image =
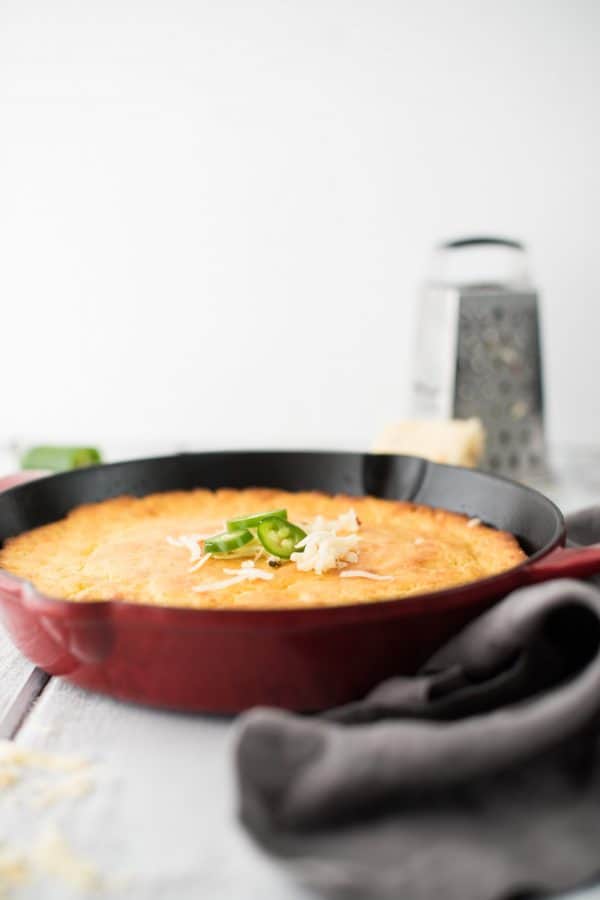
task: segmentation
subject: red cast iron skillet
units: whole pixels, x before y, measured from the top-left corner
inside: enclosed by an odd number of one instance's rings
[[[561,576],[584,576],[600,571],[600,546],[565,550],[564,518],[553,503],[535,490],[485,473],[430,463],[418,458],[335,452],[206,452],[126,462],[73,471],[10,487],[0,495],[0,541],[62,517],[75,506],[125,494],[138,496],[176,489],[267,486],[293,491],[310,490],[407,500],[464,513],[515,535],[530,558],[507,572],[456,588],[373,604],[287,610],[199,610],[159,607],[120,601],[71,603],[44,596],[30,584],[0,569],[0,615],[15,644],[35,665],[82,686],[133,701],[178,709],[231,713],[262,703],[297,710],[318,710],[355,699],[388,676],[413,673],[443,642],[514,587]]]

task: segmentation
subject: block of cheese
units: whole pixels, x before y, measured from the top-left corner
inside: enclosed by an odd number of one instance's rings
[[[408,420],[388,425],[379,436],[373,445],[372,452],[420,456],[435,462],[472,467],[477,466],[483,456],[485,448],[485,430],[480,420],[475,418],[464,420]]]

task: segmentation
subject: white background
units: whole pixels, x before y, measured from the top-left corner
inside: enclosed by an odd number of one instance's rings
[[[0,439],[193,441],[199,446],[242,445],[367,446],[382,423],[407,413],[416,293],[433,241],[470,232],[499,232],[523,238],[532,250],[535,279],[543,294],[550,438],[556,441],[600,442],[600,392],[596,391],[600,308],[600,4],[592,0],[473,2],[354,0],[224,2],[216,0],[0,0],[0,356],[1,410]]]

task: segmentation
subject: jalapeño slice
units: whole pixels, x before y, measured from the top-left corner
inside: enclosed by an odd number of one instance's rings
[[[101,462],[101,456],[98,450],[92,447],[45,446],[37,446],[29,449],[21,459],[21,469],[41,469],[59,472],[97,464]]]
[[[283,519],[272,516],[261,521],[257,528],[257,535],[264,548],[272,555],[284,559],[288,559],[294,551],[296,544],[306,537],[306,533],[299,527]]]
[[[209,537],[204,540],[204,551],[208,553],[229,553],[247,544],[253,540],[253,534],[247,530],[240,529],[236,531],[228,531]]]
[[[264,520],[268,518],[275,518],[285,520],[287,519],[287,509],[276,509],[278,510],[269,511],[232,519],[226,522],[226,527],[228,531],[235,531],[241,529],[255,528]]]

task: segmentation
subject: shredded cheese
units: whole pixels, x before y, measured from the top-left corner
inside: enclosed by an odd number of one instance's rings
[[[17,768],[9,765],[0,767],[0,789],[11,786],[19,780],[19,772]]]
[[[300,571],[314,571],[320,575],[332,569],[342,568],[349,564],[358,562],[358,544],[360,539],[357,533],[359,527],[359,523],[354,510],[351,509],[334,520],[327,520],[322,516],[317,516],[311,525],[307,526],[308,534],[296,546],[297,552],[292,553],[290,558]],[[340,535],[339,532],[348,532]]]
[[[61,800],[78,798],[89,794],[94,788],[94,782],[92,778],[85,773],[79,772],[74,772],[55,785],[47,786],[40,790],[33,800],[32,805],[37,808],[42,808],[47,807]]]
[[[231,574],[236,576],[243,580],[253,580],[257,579],[262,580],[270,580],[274,577],[272,573],[269,573],[259,569],[237,569],[224,568],[223,570],[225,574]]]
[[[332,531],[312,531],[295,546],[303,552],[293,552],[290,557],[300,571],[309,571],[313,570],[319,575],[331,569],[339,568],[341,564],[358,560],[356,552],[358,546],[359,538],[356,534],[341,536]]]
[[[4,846],[0,848],[0,897],[8,897],[10,887],[16,886],[22,884],[28,880],[29,876],[29,871],[25,854]]]
[[[56,826],[52,825],[43,832],[32,851],[32,860],[37,867],[47,874],[59,879],[71,887],[81,890],[98,890],[103,885],[103,879],[100,873],[90,861],[77,856],[67,842],[63,835]]]
[[[347,532],[354,533],[358,531],[359,527],[359,522],[353,508],[342,514],[334,520],[327,520],[322,516],[317,516],[308,528],[308,531],[332,531],[336,533],[340,532]]]
[[[236,577],[231,578],[198,585],[193,587],[191,590],[198,593],[216,590],[221,590],[239,584],[243,579]]]
[[[323,574],[331,569],[340,569],[358,562],[359,521],[353,508],[332,520],[328,520],[321,516],[317,516],[312,523],[306,526],[307,536],[295,546],[296,552],[292,553],[290,559],[300,571],[314,571],[318,574]],[[239,570],[223,569],[224,574],[230,574],[230,578],[196,586],[191,589],[197,592],[224,589],[245,580],[271,580],[274,574],[255,569],[255,561],[264,553],[263,548],[245,547],[226,555],[222,558],[231,558],[253,554],[255,559],[244,562]],[[187,549],[190,555],[190,574],[198,571],[214,554],[201,552],[200,544],[208,535],[194,534],[190,535],[167,536],[166,540],[171,546]]]
[[[246,580],[260,580],[269,581],[274,577],[272,573],[265,572],[259,569],[250,568],[236,569],[224,568],[223,572],[232,576],[231,578],[198,585],[191,589],[195,592],[204,592],[214,590],[220,590],[240,583]]]
[[[11,771],[16,767],[27,767],[49,771],[71,772],[89,766],[89,761],[81,757],[70,755],[57,755],[29,749],[8,740],[0,740],[0,773],[7,769]]]
[[[82,892],[97,891],[108,886],[108,882],[94,865],[88,860],[76,855],[57,826],[53,824],[48,826],[39,835],[33,844],[22,850],[5,845],[0,848],[0,897],[13,896],[12,888],[17,887],[45,875],[45,885],[50,886],[52,895],[56,895],[52,887],[64,886],[78,891],[78,897]]]
[[[190,567],[189,572],[193,573],[197,571],[211,558],[212,554],[211,553],[207,553],[202,556]]]
[[[177,537],[167,536],[165,541],[172,546],[187,549],[190,555],[190,564],[193,564],[199,560],[202,555],[200,545],[201,542],[206,539],[210,535],[202,534],[191,534],[189,535],[181,535]]]
[[[377,574],[364,570],[359,570],[356,569],[352,570],[347,570],[339,572],[340,576],[348,578],[352,577],[369,579],[379,581],[393,580],[394,576]]]

